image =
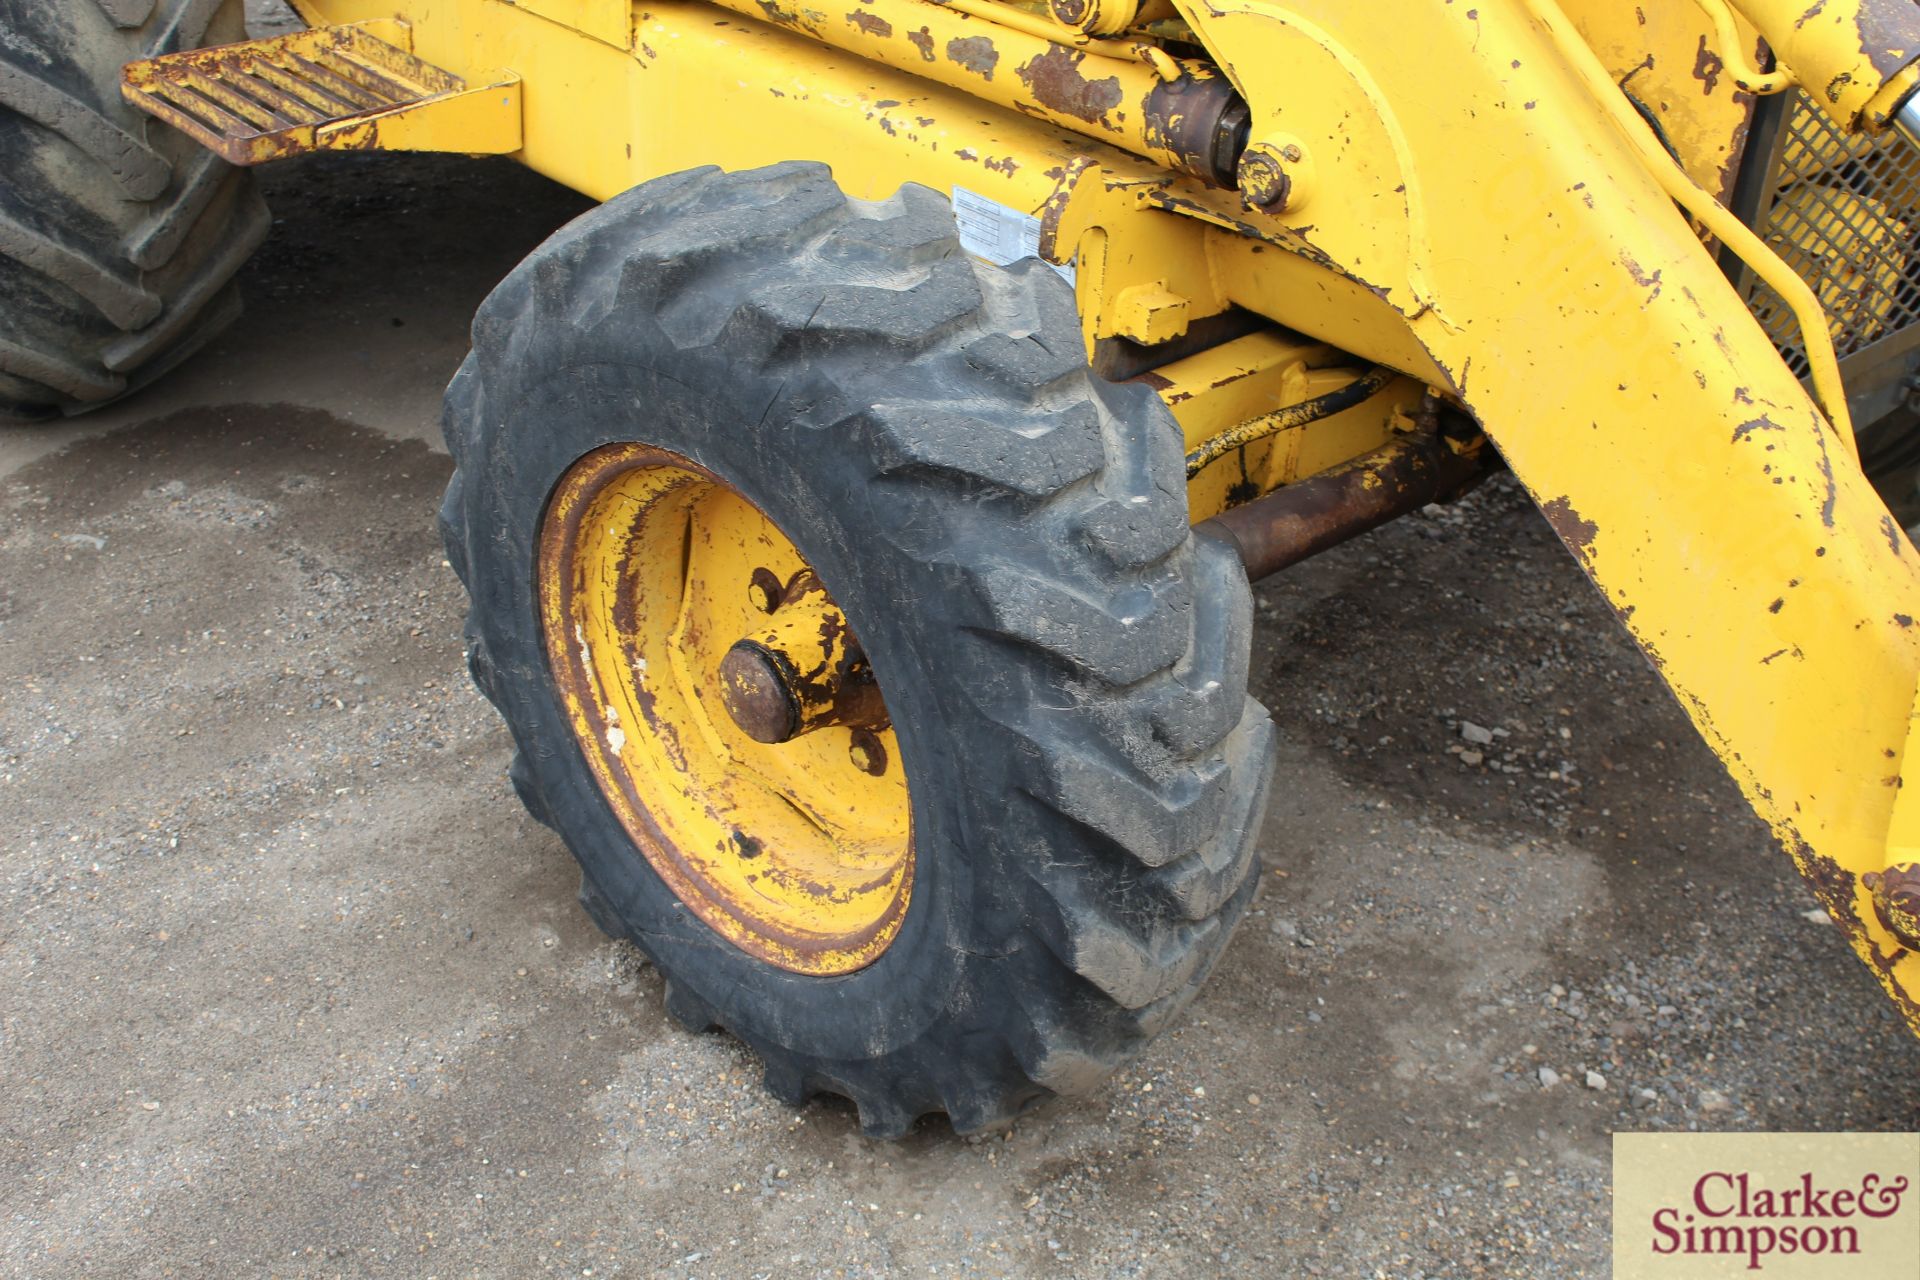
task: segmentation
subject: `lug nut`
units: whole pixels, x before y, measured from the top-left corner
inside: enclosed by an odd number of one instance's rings
[[[863,727],[852,732],[849,751],[851,762],[863,772],[876,777],[883,775],[886,771],[888,762],[885,746],[874,732]]]
[[[772,614],[779,606],[783,592],[779,579],[772,571],[763,567],[754,569],[747,589],[749,600],[759,612]]]

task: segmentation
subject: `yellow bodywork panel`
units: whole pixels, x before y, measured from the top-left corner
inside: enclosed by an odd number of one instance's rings
[[[1123,39],[1035,54],[1034,15],[996,24],[992,1],[866,0],[829,12],[671,1],[635,8],[630,51],[518,6],[487,0],[295,0],[315,23],[405,18],[419,58],[467,77],[506,67],[523,80],[522,160],[602,199],[652,177],[710,163],[736,170],[799,157],[829,160],[848,193],[873,199],[909,182],[973,192],[1037,221],[1041,254],[1074,267],[1086,336],[1160,335],[1239,307],[1303,336],[1298,351],[1244,349],[1158,371],[1195,402],[1173,407],[1189,434],[1258,406],[1309,394],[1314,379],[1379,363],[1427,386],[1476,418],[1918,1031],[1920,958],[1888,933],[1861,878],[1883,871],[1920,665],[1917,555],[1676,204],[1663,150],[1618,93],[1631,38],[1599,5],[1532,0],[1357,5],[1350,0],[1176,0],[1196,56],[1169,67]],[[1688,172],[1717,194],[1738,141],[1737,95],[1702,76],[1697,111],[1681,101],[1709,26],[1692,0],[1644,1],[1659,42],[1660,90],[1648,92]],[[1212,93],[1196,66],[1210,63],[1246,103],[1248,142],[1300,181],[1260,209],[1191,162],[1192,146],[1146,126],[1157,83]],[[1404,399],[1291,444],[1276,441],[1227,479],[1201,472],[1192,510],[1205,515],[1239,479],[1258,488],[1377,445]],[[1888,102],[1881,85],[1835,92],[1829,106],[1868,125]],[[1825,27],[1804,38],[1798,73],[1841,61],[1843,40]],[[1824,13],[1884,17],[1888,0],[1832,0]],[[1855,43],[1853,73],[1909,74],[1910,63],[1862,56]],[[1763,34],[1785,6],[1739,4]]]
[[[515,0],[518,6],[622,50],[630,48],[635,7],[630,0]]]
[[[1689,176],[1702,188],[1723,201],[1730,197],[1744,150],[1755,101],[1753,95],[1740,90],[1728,68],[1728,51],[1720,49],[1709,16],[1695,3],[1623,4],[1616,0],[1566,0],[1566,14],[1624,91],[1653,116],[1683,162]],[[1740,47],[1735,53],[1751,64],[1763,45],[1749,23],[1738,21]]]
[[[1920,605],[1913,550],[1687,224],[1530,5],[1406,6],[1392,25],[1366,21],[1335,0],[1275,10],[1248,2],[1188,9],[1203,35],[1224,10],[1232,18],[1217,50],[1254,107],[1256,134],[1264,121],[1339,155],[1359,187],[1342,207],[1301,210],[1297,232],[1323,258],[1390,301],[1526,485],[1832,911],[1919,1024],[1920,957],[1897,946],[1877,921],[1857,878],[1881,864],[1920,650],[1912,627]],[[1449,67],[1449,94],[1423,93],[1422,67]],[[1264,87],[1256,67],[1290,66],[1285,89]],[[1466,139],[1498,165],[1459,164]]]

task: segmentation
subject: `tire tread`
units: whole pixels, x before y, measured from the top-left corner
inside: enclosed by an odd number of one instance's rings
[[[483,641],[490,623],[474,573],[497,556],[479,470],[500,452],[498,416],[481,408],[488,383],[524,361],[542,326],[630,323],[646,314],[680,351],[791,374],[768,406],[846,449],[865,449],[874,489],[916,516],[875,531],[896,555],[956,584],[953,659],[985,728],[997,736],[1034,821],[1003,813],[981,851],[1014,924],[975,959],[997,989],[974,999],[964,1037],[921,1039],[876,1057],[825,1061],[793,1053],[752,1026],[730,1026],[764,1058],[768,1090],[794,1104],[821,1090],[852,1098],[870,1135],[897,1137],[928,1112],[945,1111],[962,1132],[1000,1126],[1046,1095],[1085,1089],[1138,1050],[1184,1006],[1215,962],[1258,885],[1253,849],[1273,755],[1271,725],[1245,692],[1251,594],[1211,547],[1189,534],[1177,428],[1151,391],[1102,385],[1088,371],[1070,290],[1040,263],[984,268],[959,252],[948,202],[919,187],[874,204],[842,197],[823,166],[796,163],[745,173],[696,170],[635,188],[561,231],[488,297],[474,323],[474,350],[449,388],[445,428],[457,469],[440,516],[450,559],[475,597],[469,632]],[[668,1010],[685,1026],[726,1025],[645,935],[633,938],[668,975]],[[553,812],[522,742],[511,773],[531,812],[550,826]],[[511,694],[471,639],[476,679],[517,731]]]
[[[20,173],[0,185],[0,261],[9,284],[0,312],[1,421],[27,421],[99,407],[151,381],[201,345],[237,314],[238,296],[230,285],[271,222],[248,176],[185,137],[122,101],[116,67],[124,61],[240,37],[245,32],[241,0],[78,0],[65,4],[22,5],[0,60],[0,136]]]

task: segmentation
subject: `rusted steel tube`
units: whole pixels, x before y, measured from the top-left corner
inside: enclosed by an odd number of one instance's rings
[[[1227,511],[1196,526],[1197,532],[1225,540],[1239,555],[1251,581],[1257,581],[1426,504],[1464,491],[1485,474],[1487,446],[1472,453],[1457,453],[1438,431],[1429,430],[1398,438],[1369,453]]]
[[[868,0],[845,12],[789,7],[785,0],[711,0],[718,7],[788,30],[875,62],[965,91],[970,95],[1118,147],[1224,188],[1234,186],[1235,147],[1244,145],[1244,106],[1228,81],[1206,64],[1157,56],[1153,60],[1180,73],[1167,80],[1147,60],[1110,56],[1108,50],[1128,51],[1124,43],[1103,44],[1097,51],[1065,44],[926,0]]]
[[[1049,0],[1049,8],[1054,18],[1069,28],[1092,35],[1115,35],[1148,22],[1179,18],[1179,13],[1170,0]]]

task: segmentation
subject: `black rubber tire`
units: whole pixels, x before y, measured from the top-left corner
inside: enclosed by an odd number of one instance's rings
[[[121,64],[138,58],[245,38],[242,0],[0,0],[0,229],[0,423],[30,421],[94,408],[118,398],[171,368],[238,316],[241,307],[231,279],[266,234],[270,220],[248,174],[224,163],[183,134],[129,107],[118,90]]]
[[[921,1115],[944,1111],[962,1133],[1000,1125],[1037,1098],[1089,1088],[1137,1051],[1195,993],[1257,887],[1253,847],[1271,768],[1272,724],[1245,692],[1252,598],[1236,558],[1189,531],[1179,431],[1153,392],[1090,374],[1070,289],[1043,264],[986,267],[960,252],[947,200],[915,186],[878,205],[844,198],[824,165],[791,163],[751,172],[694,171],[649,182],[584,215],[536,250],[484,303],[446,403],[446,437],[458,465],[441,514],[450,561],[470,591],[469,665],[520,747],[510,775],[532,814],[562,834],[584,868],[583,904],[608,931],[631,938],[668,978],[668,1011],[689,1028],[726,1027],[760,1053],[771,1091],[794,1104],[821,1090],[852,1098],[870,1135],[899,1136]],[[720,939],[678,902],[633,846],[590,775],[550,679],[537,610],[535,535],[551,490],[573,461],[607,443],[635,439],[672,450],[728,479],[795,539],[861,637],[892,711],[912,795],[916,853],[914,892],[900,934],[871,966],[843,977],[807,977],[766,965]]]

